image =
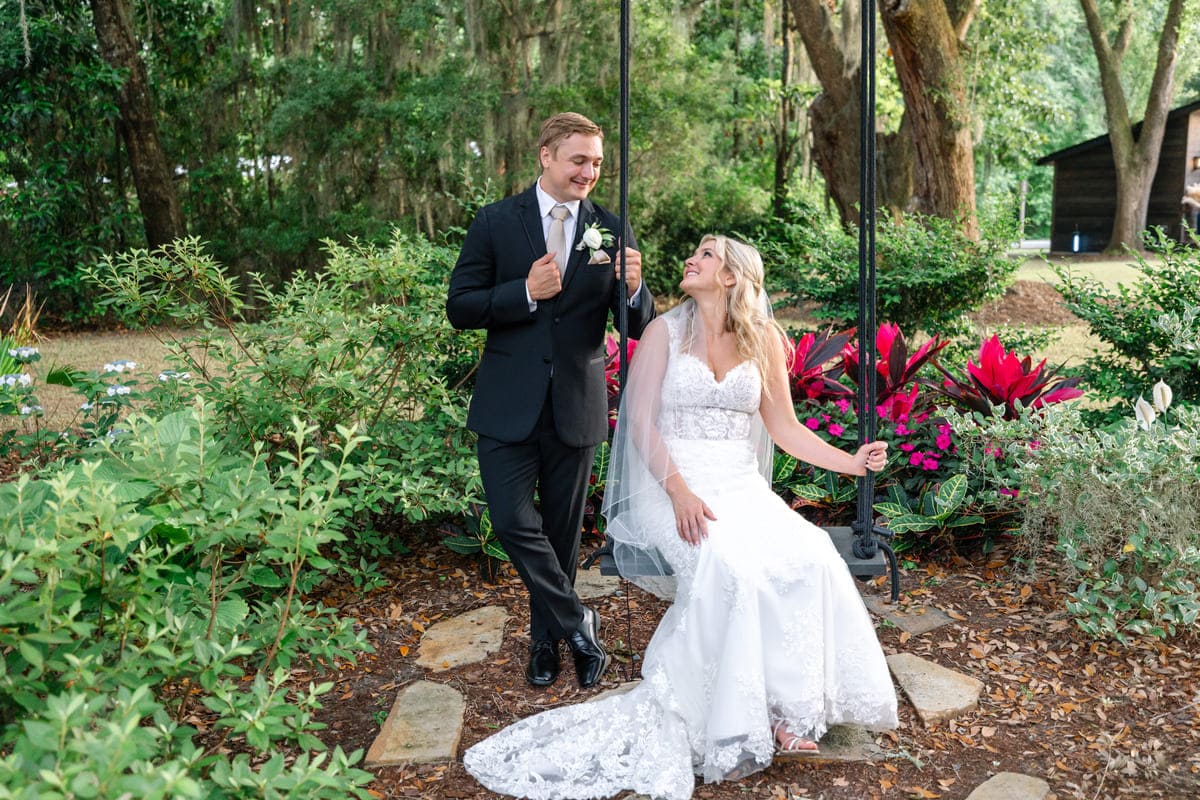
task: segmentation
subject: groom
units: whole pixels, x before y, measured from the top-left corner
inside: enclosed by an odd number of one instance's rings
[[[622,303],[628,304],[629,334],[636,339],[654,316],[653,298],[641,282],[640,252],[626,248],[628,294],[620,295],[616,242],[595,248],[584,243],[584,230],[597,226],[635,247],[631,231],[618,237],[619,218],[586,199],[598,180],[603,153],[601,128],[579,114],[563,112],[544,121],[538,143],[541,175],[529,190],[481,208],[468,231],[450,281],[447,305],[448,320],[458,329],[485,328],[487,334],[467,423],[478,435],[478,461],[494,529],[529,591],[531,648],[525,677],[533,686],[550,686],[559,675],[562,640],[571,648],[579,686],[587,688],[597,683],[610,660],[598,638],[599,618],[595,610],[583,605],[574,590],[582,518],[594,449],[608,434],[604,341],[610,312],[615,318]]]

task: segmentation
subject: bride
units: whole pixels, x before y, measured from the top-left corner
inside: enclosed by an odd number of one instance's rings
[[[624,789],[671,800],[690,798],[697,774],[707,782],[738,778],[768,766],[776,754],[810,754],[830,724],[854,723],[878,730],[896,727],[896,697],[874,629],[849,572],[825,532],[801,518],[770,490],[772,441],[791,455],[819,467],[859,475],[885,467],[886,443],[871,441],[851,455],[826,443],[797,421],[789,393],[787,339],[771,314],[764,288],[762,259],[754,248],[726,237],[706,236],[686,263],[681,288],[690,298],[648,326],[634,356],[616,431],[604,511],[619,568],[645,588],[662,593],[664,586],[629,573],[629,564],[652,561],[678,581],[675,597],[647,648],[640,682],[629,692],[551,710],[516,723],[470,748],[463,757],[466,769],[491,791],[540,800],[611,797]]]

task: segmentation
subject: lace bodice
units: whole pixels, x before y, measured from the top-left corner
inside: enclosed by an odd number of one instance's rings
[[[750,436],[752,418],[759,407],[761,383],[758,371],[751,362],[744,361],[733,368],[719,381],[706,362],[681,349],[682,325],[674,319],[669,329],[671,348],[669,362],[663,379],[662,402],[659,414],[659,429],[665,439],[695,439],[718,440],[745,439]]]

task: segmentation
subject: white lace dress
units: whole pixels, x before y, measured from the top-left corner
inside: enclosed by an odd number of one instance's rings
[[[750,363],[739,364],[719,382],[703,361],[674,349],[665,372],[659,426],[674,461],[690,487],[715,513],[706,541],[694,548],[677,537],[672,508],[664,492],[653,511],[661,517],[659,548],[679,580],[677,594],[647,647],[640,684],[624,694],[551,710],[520,721],[470,748],[463,757],[466,769],[490,790],[524,798],[607,798],[626,790],[672,800],[690,799],[697,774],[707,782],[740,777],[771,764],[774,747],[772,724],[783,719],[792,731],[819,739],[831,724],[854,723],[878,730],[896,726],[896,697],[884,657],[854,581],[825,532],[804,520],[777,497],[761,474],[748,436],[760,396],[760,378]]]

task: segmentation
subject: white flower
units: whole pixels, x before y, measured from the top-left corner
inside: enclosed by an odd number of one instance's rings
[[[606,229],[599,226],[599,223],[593,223],[584,229],[581,236],[581,243],[574,248],[578,251],[583,250],[585,246],[593,253],[602,247],[613,244],[613,235]]]
[[[1144,430],[1148,430],[1157,417],[1153,407],[1143,399],[1140,395],[1134,405],[1135,417],[1140,427]]]
[[[29,346],[23,346],[14,348],[8,350],[8,355],[20,362],[25,363],[35,360],[40,356],[38,348]]]
[[[13,373],[0,375],[0,385],[12,387],[18,385],[22,387],[29,387],[32,383],[32,379],[28,374],[22,373]]]
[[[134,370],[137,366],[136,362],[122,359],[117,361],[105,364],[102,370],[106,373],[121,373]]]
[[[119,395],[128,395],[130,391],[129,387],[124,385],[117,385],[111,386],[106,390],[108,396],[111,397]]]
[[[27,416],[33,414],[39,414],[43,412],[43,407],[39,405],[35,405],[31,406],[22,406],[19,413],[23,416]]]
[[[1171,404],[1173,397],[1173,393],[1170,387],[1164,381],[1160,380],[1153,388],[1152,393],[1154,409],[1160,413],[1164,413]]]
[[[92,410],[95,406],[89,402],[85,402],[80,406],[80,410],[86,412]]]

